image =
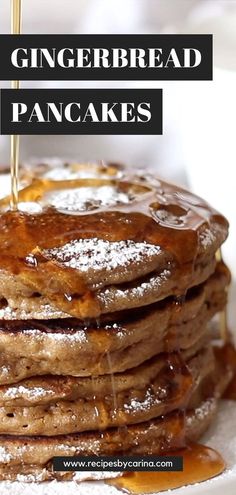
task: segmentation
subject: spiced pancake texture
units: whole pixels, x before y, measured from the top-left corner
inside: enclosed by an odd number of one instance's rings
[[[232,377],[232,366],[223,350],[214,351],[211,319],[226,307],[230,273],[223,262],[216,259],[216,254],[229,233],[227,220],[203,200],[181,188],[158,179],[154,175],[140,171],[133,173],[115,164],[59,164],[55,167],[43,164],[35,168],[21,167],[18,210],[9,210],[9,198],[0,199],[0,479],[20,480],[76,479],[75,473],[57,473],[52,471],[52,457],[58,455],[158,454],[182,447],[189,441],[198,439],[213,419],[219,399]]]
[[[132,311],[127,313],[117,313],[115,321],[100,320],[98,328],[96,321],[87,326],[80,320],[71,319],[53,320],[44,320],[2,321],[0,327],[1,350],[0,361],[0,384],[16,382],[30,376],[47,374],[80,376],[99,375],[110,372],[110,366],[107,356],[109,352],[113,372],[120,372],[138,365],[155,354],[167,351],[171,352],[189,348],[208,333],[207,324],[214,314],[223,309],[226,301],[226,294],[225,289],[229,281],[229,273],[225,266],[218,264],[216,272],[205,283],[186,294],[185,301],[180,303],[174,299],[169,299],[164,302],[144,308],[134,315]]]
[[[44,312],[43,318],[59,317],[57,312],[81,318],[93,318],[105,313],[147,305],[175,294],[185,293],[187,289],[204,281],[215,271],[215,253],[227,236],[228,224],[224,217],[210,207],[206,202],[182,189],[151,177],[133,176],[125,172],[117,178],[110,178],[108,168],[107,176],[100,177],[79,178],[57,181],[42,177],[33,179],[31,184],[19,191],[20,211],[3,211],[0,216],[1,244],[0,275],[3,305],[2,318],[22,318],[34,317],[33,313],[36,294],[40,312]],[[15,236],[22,240],[17,246],[14,241]],[[1,203],[4,210],[6,200]]]
[[[96,382],[85,379],[85,387],[82,378],[78,384],[74,381],[74,397],[72,389],[70,396],[68,382],[68,398],[56,398],[53,392],[49,403],[40,404],[40,395],[43,395],[44,388],[38,389],[39,396],[37,405],[9,406],[3,405],[0,409],[0,433],[36,435],[50,435],[102,429],[114,426],[123,426],[134,423],[139,423],[166,414],[172,410],[184,407],[189,400],[196,384],[200,384],[204,377],[214,368],[214,364],[210,349],[203,349],[202,353],[184,363],[179,357],[173,354],[172,358],[164,356],[161,364],[155,359],[134,371],[134,377],[127,375],[131,383],[123,391],[121,381],[126,382],[127,377],[117,377],[114,373],[113,384],[117,394],[114,399],[111,388],[106,386],[106,381],[100,378],[100,387],[96,387]],[[11,394],[12,389],[12,395],[25,388],[23,384],[5,392],[5,396]],[[82,389],[87,386],[88,389],[84,397],[80,395],[80,385]],[[143,377],[145,384],[141,385],[137,382],[139,376]],[[50,385],[47,390],[50,396]],[[37,396],[37,388],[34,392]]]
[[[172,452],[186,445],[186,441],[195,441],[204,433],[213,419],[217,408],[217,403],[232,375],[229,370],[224,373],[219,362],[219,367],[213,376],[208,379],[201,391],[197,404],[183,411],[175,411],[164,416],[145,422],[120,428],[111,428],[104,431],[94,431],[68,435],[58,435],[49,437],[41,436],[16,436],[4,435],[0,436],[1,448],[0,479],[6,479],[24,481],[42,481],[55,479],[76,479],[76,473],[60,473],[52,471],[52,457],[57,456],[90,455],[118,455],[127,454],[131,455],[160,454],[164,452]]]

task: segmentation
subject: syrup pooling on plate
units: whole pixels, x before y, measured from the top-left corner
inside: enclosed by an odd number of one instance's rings
[[[104,169],[93,177],[68,180],[53,180],[46,178],[35,178],[30,185],[19,191],[19,211],[7,211],[8,198],[1,201],[2,213],[0,217],[1,241],[1,268],[20,275],[26,280],[30,277],[35,292],[42,293],[46,281],[46,291],[49,298],[53,295],[54,303],[70,314],[74,304],[73,313],[76,317],[76,304],[75,297],[84,296],[85,311],[88,304],[91,309],[91,316],[99,315],[99,308],[94,298],[90,287],[86,283],[81,270],[72,268],[52,259],[48,259],[47,250],[61,248],[72,241],[74,246],[79,242],[90,239],[107,241],[112,243],[126,241],[157,246],[169,256],[169,269],[178,269],[190,271],[199,253],[200,237],[206,235],[201,242],[206,242],[210,224],[216,220],[227,230],[227,221],[204,202],[191,194],[156,179],[145,181],[138,177],[125,174],[117,179]],[[55,290],[55,279],[60,282]],[[59,297],[63,291],[63,301]],[[15,242],[16,237],[20,242]]]
[[[127,493],[141,494],[154,493],[204,481],[220,474],[225,468],[225,464],[219,453],[212,449],[206,446],[197,444],[191,444],[185,449],[170,453],[167,455],[182,456],[183,458],[184,467],[183,471],[175,472],[168,472],[161,471],[157,472],[140,472],[128,473],[116,479],[107,481],[107,483]]]

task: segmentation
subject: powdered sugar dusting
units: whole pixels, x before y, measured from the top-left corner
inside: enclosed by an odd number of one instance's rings
[[[122,475],[124,473],[119,472],[99,471],[88,472],[90,471],[84,472],[79,472],[79,471],[75,473],[73,477],[73,481],[78,481],[80,482],[84,480],[99,480],[115,478]]]
[[[150,294],[154,297],[169,278],[171,274],[171,270],[164,269],[160,274],[156,274],[149,278],[148,280],[141,283],[138,286],[125,288],[113,287],[108,287],[103,290],[98,292],[97,298],[103,304],[106,309],[110,303],[111,303],[115,300],[121,302],[122,300],[126,301],[127,297],[131,300],[139,300],[146,296]]]
[[[86,331],[84,330],[76,330],[78,331],[72,333],[52,332],[46,332],[46,336],[47,338],[52,340],[52,344],[54,344],[58,342],[72,343],[77,343],[82,344],[86,342],[87,342],[87,338]],[[34,329],[27,329],[22,332],[26,335],[32,336],[35,338],[39,338],[37,339],[42,340],[42,333],[40,330]],[[50,348],[50,343],[49,346]]]
[[[210,246],[212,245],[215,240],[215,236],[213,232],[209,229],[207,228],[199,235],[200,241],[203,247],[206,249]]]
[[[10,371],[10,367],[3,365],[2,365],[0,369],[1,369],[1,375],[4,376],[8,376]]]
[[[10,462],[12,458],[12,456],[4,446],[0,446],[0,463],[5,463],[3,464]]]
[[[88,211],[110,206],[110,207],[122,204],[128,204],[133,199],[133,195],[120,191],[117,187],[110,185],[103,185],[105,186],[93,187],[82,187],[71,189],[65,189],[62,191],[57,191],[54,193],[48,193],[45,197],[46,201],[56,208],[57,210],[71,212],[69,213]]]
[[[44,481],[47,472],[45,468],[41,472],[33,474],[17,474],[17,476],[16,478],[18,482],[34,483],[38,483]]]
[[[150,389],[149,388],[146,392],[145,397],[143,400],[131,399],[130,403],[125,404],[124,407],[125,411],[132,414],[136,411],[140,412],[143,411],[143,412],[148,411],[153,404],[156,403],[160,402],[157,397],[154,396]]]
[[[200,421],[204,421],[205,417],[206,417],[214,411],[216,407],[216,404],[214,399],[209,398],[209,399],[203,402],[202,403],[200,406],[195,409],[195,413],[194,416],[191,416],[187,417],[187,422],[190,426],[192,422],[192,421],[196,421],[196,419]]]
[[[160,247],[143,242],[144,243],[136,243],[131,240],[115,242],[110,242],[95,238],[91,239],[81,239],[72,241],[64,245],[64,246],[47,250],[44,253],[47,257],[52,258],[66,266],[72,268],[77,269],[83,272],[87,271],[91,269],[98,270],[105,268],[110,271],[111,271],[118,267],[122,267],[123,268],[134,261],[136,262],[140,262],[146,258],[156,256],[160,253]]]
[[[23,300],[20,308],[16,308],[9,305],[7,307],[0,309],[0,319],[7,320],[26,320],[35,318],[41,320],[39,319],[43,319],[66,318],[71,316],[66,313],[59,310],[53,306],[50,306],[50,304],[46,304],[38,305],[38,310],[34,308],[32,310],[24,308],[24,300]],[[12,301],[8,300],[8,304]]]
[[[27,399],[37,399],[46,397],[54,394],[54,392],[53,391],[49,389],[45,389],[41,387],[30,387],[28,388],[22,385],[17,385],[15,386],[9,386],[8,390],[3,394],[4,399],[14,399],[22,396]]]

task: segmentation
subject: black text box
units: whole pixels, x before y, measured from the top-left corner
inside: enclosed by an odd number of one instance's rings
[[[33,135],[60,134],[107,135],[111,134],[150,135],[162,134],[162,89],[156,89],[30,89],[2,89],[1,94],[1,134],[20,134]],[[34,112],[35,104],[42,113],[43,121],[39,121],[40,112]],[[95,112],[85,113],[91,103]],[[51,103],[59,115],[54,116]],[[110,121],[113,116],[113,111],[117,121]],[[106,108],[111,108],[111,112],[107,114]],[[56,120],[62,115],[61,122]],[[108,115],[108,122],[103,119]],[[75,122],[68,121],[68,116]],[[96,113],[98,120],[94,119]],[[124,120],[126,116],[128,121]]]
[[[158,35],[154,34],[144,35],[73,35],[36,35],[0,35],[0,56],[1,80],[212,80],[212,35],[208,34],[197,35],[179,34]],[[57,62],[55,68],[47,66],[32,68],[28,67],[16,68],[11,61],[12,52],[17,48],[29,50],[38,48],[55,49],[56,56],[61,49],[89,49],[93,54],[93,49],[103,48],[110,51],[108,62],[112,60],[112,49],[140,49],[145,51],[144,61],[148,64],[148,49],[162,49],[161,59],[165,65],[170,49],[175,49],[181,65],[180,67],[174,67],[172,63],[165,67],[130,67],[131,63],[123,67],[110,67],[104,68],[91,66],[79,68],[73,67],[63,68]],[[198,50],[201,54],[201,62],[195,67],[183,67],[184,61],[184,49]],[[16,63],[21,66],[21,61]],[[25,53],[19,52],[25,57]],[[71,53],[66,54],[71,57]]]

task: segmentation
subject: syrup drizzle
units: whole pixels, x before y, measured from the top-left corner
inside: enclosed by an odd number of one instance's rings
[[[54,181],[39,179],[34,180],[32,184],[18,193],[19,155],[19,135],[11,135],[11,192],[10,203],[12,212],[4,212],[1,216],[3,239],[2,264],[13,271],[30,269],[32,278],[32,269],[36,268],[35,281],[39,282],[38,268],[40,263],[45,261],[42,250],[60,245],[77,238],[91,238],[95,236],[113,241],[127,239],[140,240],[160,245],[169,251],[179,264],[192,263],[198,253],[198,233],[201,227],[215,217],[226,226],[225,219],[203,202],[192,196],[181,189],[173,193],[172,187],[163,182],[157,182],[155,189],[145,182],[133,183],[123,180],[118,183],[110,178],[75,181]],[[226,468],[224,462],[218,453],[206,446],[192,444],[185,449],[174,453],[177,455],[182,455],[184,459],[184,471],[172,474],[163,472],[128,473],[121,477],[106,482],[129,493],[152,493],[206,480],[219,474]],[[115,204],[108,211],[100,203],[87,205],[83,212],[76,211],[74,216],[67,211],[50,207],[50,193],[67,188],[71,194],[77,188],[110,186],[121,189],[120,194],[127,194],[128,202]],[[80,275],[71,284],[64,269],[62,285],[68,284],[68,290],[65,294],[65,308],[73,303],[73,286],[89,299],[91,296]],[[12,13],[11,30],[12,34],[21,34],[21,0],[12,0]],[[19,200],[23,202],[38,202],[41,208],[36,216],[17,211]],[[228,340],[227,318],[225,309],[221,316],[221,335],[224,341]],[[108,351],[107,358],[113,391],[114,409],[118,408],[110,358]],[[236,398],[236,381],[226,393],[227,398]],[[20,81],[12,81],[12,89],[19,89]],[[101,410],[95,409],[95,415],[101,415]],[[118,230],[114,232],[114,224],[120,225]],[[32,265],[26,265],[30,255]],[[50,275],[55,267],[49,265]],[[21,241],[16,245],[14,241],[16,237]],[[217,259],[221,260],[221,251],[219,250]],[[99,224],[102,224],[102,229],[99,233]],[[94,400],[97,393],[94,389]],[[0,203],[4,207],[5,201]],[[40,280],[40,287],[44,281]]]
[[[157,190],[145,184],[144,188],[139,184],[124,180],[118,183],[114,180],[105,181],[102,185],[111,185],[116,188],[121,187],[121,191],[129,194],[129,203],[114,205],[109,209],[100,204],[87,211],[70,214],[50,206],[50,196],[48,192],[81,187],[100,187],[102,180],[96,181],[83,179],[79,185],[77,181],[51,181],[39,179],[30,186],[21,191],[19,195],[22,202],[37,201],[42,208],[39,214],[29,214],[19,211],[5,211],[0,217],[2,225],[3,246],[1,263],[15,270],[27,270],[34,271],[35,282],[40,282],[40,286],[44,285],[44,280],[40,280],[38,268],[42,262],[46,268],[44,249],[64,244],[74,239],[96,237],[112,241],[127,239],[140,240],[164,246],[180,265],[192,263],[197,255],[199,229],[217,215],[217,219],[226,226],[225,219],[212,210],[205,204],[198,205],[189,213],[188,202],[192,202],[191,197],[184,197],[180,191],[180,198],[172,191],[170,186],[160,183]],[[172,476],[165,473],[129,473],[108,483],[131,493],[151,493],[205,480],[217,475],[224,470],[225,465],[220,455],[207,447],[196,445],[190,445],[187,449],[179,451],[175,454],[184,456],[185,468],[183,473],[176,473]],[[73,299],[70,295],[75,287],[85,295],[87,288],[80,276],[73,280],[68,270],[61,270],[63,276],[61,280],[63,288],[68,284],[67,296],[67,302],[73,305]],[[95,410],[95,414],[99,415],[105,427],[105,416],[101,407]],[[16,236],[23,241],[16,247],[13,240]],[[49,263],[48,267],[50,274],[55,267]],[[114,406],[116,399],[116,392],[113,388]],[[114,230],[114,222],[120,227]],[[184,436],[184,425],[180,433]],[[49,285],[46,290],[50,293]]]
[[[96,186],[100,187],[107,186],[117,187],[117,182],[105,179],[80,181],[56,181],[34,180],[32,185],[20,192],[20,200],[27,202],[40,202],[43,211],[33,216],[17,212],[19,199],[18,188],[19,146],[19,135],[11,136],[11,196],[10,200],[11,208],[16,213],[11,217],[7,211],[4,225],[6,234],[3,244],[3,257],[8,268],[18,269],[20,258],[27,266],[27,258],[31,260],[29,268],[38,267],[43,258],[42,249],[57,246],[74,239],[73,231],[82,238],[91,238],[97,235],[97,227],[100,222],[107,227],[101,232],[101,237],[112,241],[130,238],[156,243],[169,250],[179,263],[186,263],[191,262],[197,257],[197,245],[198,231],[203,224],[208,222],[215,215],[224,223],[224,219],[215,212],[209,210],[207,204],[195,202],[194,208],[188,207],[193,204],[192,197],[180,190],[173,195],[171,187],[164,183],[158,183],[158,191],[144,184],[133,184],[122,181],[118,184],[121,188],[121,195],[128,192],[128,204],[118,204],[118,209],[114,204],[108,213],[99,203],[86,206],[83,221],[76,222],[69,220],[68,212],[52,209],[47,205],[48,198],[50,206],[50,192],[68,189],[70,194],[76,188]],[[107,482],[111,485],[131,493],[149,493],[174,488],[208,479],[222,472],[225,467],[224,462],[219,454],[213,450],[201,445],[192,445],[174,454],[184,456],[184,471],[173,476],[168,473],[161,472],[149,473],[128,473],[124,476]],[[12,34],[21,34],[21,0],[12,0]],[[60,224],[60,235],[54,229],[52,233],[46,228],[60,223],[60,220],[70,221],[69,227],[66,231],[66,235],[61,236],[62,229]],[[114,406],[117,410],[117,400],[109,351],[107,355],[108,366],[111,378]],[[221,337],[226,341],[228,335],[226,315],[225,310],[221,316]],[[11,241],[17,234],[22,241],[21,245],[16,255],[10,250],[16,246],[11,246]],[[77,276],[76,287],[84,294],[88,292],[83,280]],[[114,238],[114,222],[124,227]],[[69,286],[68,294],[65,293],[67,302],[74,303],[70,294],[72,287]],[[32,233],[42,233],[42,227],[44,231],[43,242]],[[20,81],[12,81],[12,88],[19,89]],[[101,416],[101,411],[96,408],[95,414]],[[158,222],[158,237],[154,226]],[[134,228],[134,224],[141,224],[140,229]],[[65,275],[62,284],[69,281]],[[143,196],[141,202],[137,201],[139,195]],[[221,260],[220,250],[217,257]],[[97,393],[94,389],[94,400]],[[126,222],[122,222],[123,214]],[[15,257],[14,262],[9,256]],[[125,225],[128,220],[129,227]],[[12,227],[15,232],[13,237]]]
[[[19,191],[19,206],[24,205],[24,211],[6,211],[7,197],[0,202],[3,211],[0,217],[0,226],[2,239],[0,267],[14,273],[18,273],[25,281],[29,278],[34,285],[36,291],[43,294],[45,287],[45,276],[47,276],[47,296],[57,307],[65,312],[77,317],[85,315],[92,317],[99,316],[99,307],[79,270],[74,270],[62,263],[56,263],[47,256],[47,250],[55,247],[60,248],[73,241],[96,238],[108,241],[125,241],[144,242],[158,246],[168,254],[169,261],[168,270],[180,270],[179,275],[187,278],[192,276],[193,265],[199,253],[199,239],[202,231],[208,232],[210,223],[216,221],[222,225],[223,230],[227,230],[227,221],[202,200],[183,190],[157,180],[144,183],[139,177],[124,176],[118,180],[112,179],[104,173],[103,177],[56,181],[43,178],[35,178],[30,185]],[[58,199],[66,190],[69,195],[75,194],[74,203],[79,202],[79,208],[72,212],[65,211],[67,201],[64,197],[61,204]],[[105,187],[113,204],[105,203],[101,191]],[[37,204],[40,211],[36,213],[26,213],[27,206]],[[80,205],[81,194],[85,194],[86,201],[84,207]],[[55,279],[61,281],[55,294]],[[80,297],[80,313],[78,309],[78,300],[74,298],[75,294]],[[16,244],[14,240],[16,236],[22,241]],[[57,198],[57,207],[51,203]],[[112,189],[117,200],[109,193]],[[100,192],[100,199],[94,202],[94,196],[99,197]],[[88,191],[92,199],[88,200]]]
[[[186,448],[167,455],[183,456],[184,468],[182,472],[137,472],[129,473],[111,480],[106,481],[106,483],[126,492],[133,494],[141,494],[154,493],[204,481],[216,476],[223,472],[225,468],[225,464],[219,453],[209,447],[198,444],[191,444]]]
[[[118,410],[117,397],[116,388],[115,383],[113,370],[111,357],[109,349],[106,353],[107,360],[110,379],[111,381],[112,394],[113,400],[114,413],[116,414],[117,408]]]

